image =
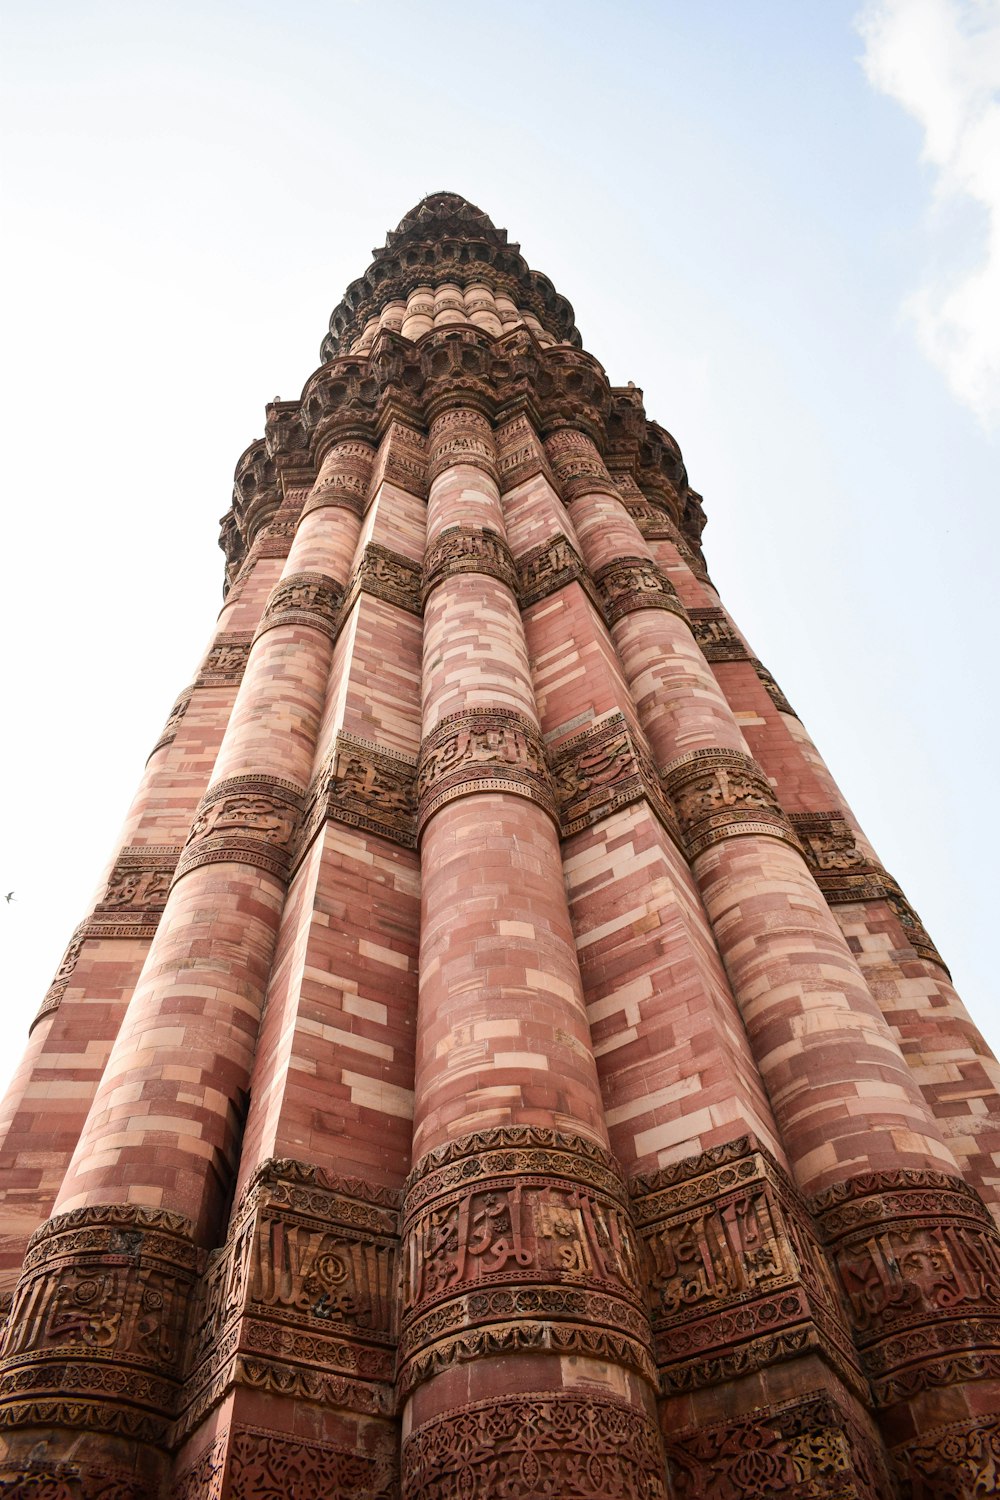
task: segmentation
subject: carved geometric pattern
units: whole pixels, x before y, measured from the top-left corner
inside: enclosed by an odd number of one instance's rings
[[[239,1426],[230,1433],[228,1492],[230,1500],[338,1500],[338,1496],[357,1500],[394,1500],[398,1493],[398,1465],[395,1432],[388,1426],[374,1452],[293,1437],[253,1427]]]
[[[105,1465],[93,1466],[87,1461],[48,1462],[39,1458],[29,1458],[21,1462],[0,1460],[0,1491],[6,1500],[156,1500],[153,1486],[145,1484],[129,1469]]]
[[[421,592],[421,565],[377,543],[368,542],[348,582],[341,607],[342,617],[346,617],[359,593],[371,595],[418,616],[422,613]]]
[[[688,857],[693,857],[723,839],[739,835],[764,835],[780,839],[799,849],[798,841],[769,781],[760,766],[744,752],[719,748],[695,750],[670,762],[661,772],[664,787],[677,811]]]
[[[343,590],[335,580],[325,574],[299,573],[281,580],[272,593],[265,607],[255,638],[259,638],[264,632],[278,626],[298,624],[311,626],[322,631],[332,639],[336,636],[340,606]]]
[[[270,775],[258,774],[228,778],[211,787],[202,799],[177,868],[177,877],[206,864],[231,861],[250,865],[285,879],[288,875],[292,843],[304,806],[305,796],[295,784]]]
[[[181,853],[180,847],[172,845],[134,845],[119,850],[103,897],[81,929],[84,936],[97,938],[152,937],[155,933]]]
[[[644,1282],[648,1289],[661,1391],[672,1394],[721,1383],[817,1349],[861,1398],[866,1391],[832,1274],[805,1204],[780,1168],[754,1138],[747,1136],[630,1181],[633,1209],[646,1257]]]
[[[180,723],[191,701],[192,689],[188,688],[178,699],[173,706],[159,737],[147,760],[160,749],[173,742]]]
[[[426,441],[422,434],[404,423],[397,421],[392,423],[383,439],[379,458],[372,476],[371,487],[373,494],[384,483],[389,483],[422,499],[426,499],[428,490]]]
[[[597,1158],[574,1136],[525,1129],[481,1133],[452,1142],[448,1153],[431,1153],[409,1180],[403,1215],[403,1290],[399,1361],[401,1388],[405,1390],[450,1364],[522,1348],[591,1355],[632,1367],[652,1382],[655,1377],[649,1353],[649,1325],[640,1288],[636,1240],[622,1183],[603,1153]]]
[[[559,807],[562,836],[567,837],[599,822],[616,810],[644,798],[678,844],[680,836],[676,817],[662,790],[653,764],[643,744],[622,713],[617,710],[587,730],[563,742],[550,756],[551,773]]]
[[[759,1500],[766,1495],[786,1500],[885,1500],[893,1491],[878,1449],[865,1432],[823,1392],[813,1392],[795,1401],[757,1410],[740,1421],[696,1428],[670,1434],[665,1443],[674,1500]]]
[[[108,1205],[73,1211],[50,1220],[32,1237],[15,1297],[0,1373],[0,1426],[41,1425],[76,1426],[163,1442],[178,1390],[189,1297],[200,1259],[191,1239],[192,1225],[179,1214],[127,1205]]]
[[[445,528],[430,546],[425,556],[423,570],[422,597],[425,603],[432,591],[447,578],[464,573],[484,574],[500,580],[516,597],[518,588],[517,570],[505,539],[492,528],[473,528],[456,525]]]
[[[416,848],[417,778],[416,762],[388,752],[373,743],[340,732],[310,792],[308,808],[296,846],[295,863],[299,860],[324,821],[329,818],[376,833],[406,848]]]
[[[252,639],[251,633],[229,633],[217,636],[198,674],[194,686],[199,687],[238,684],[244,673]]]
[[[531,1500],[543,1496],[571,1500],[666,1500],[663,1452],[657,1428],[643,1410],[605,1395],[542,1391],[478,1402],[441,1414],[411,1433],[403,1445],[403,1493],[425,1500]]]
[[[421,744],[417,784],[419,805],[418,831],[422,830],[432,815],[446,803],[477,792],[506,792],[532,800],[557,821],[556,808],[543,747],[537,727],[524,715],[509,709],[491,708],[462,710],[443,717]]]
[[[920,919],[891,875],[858,847],[853,831],[841,813],[831,812],[791,813],[790,820],[801,841],[806,857],[815,878],[828,903],[832,905],[862,901],[885,901],[903,928],[909,945],[923,958],[947,968]]]
[[[902,1170],[864,1173],[817,1196],[810,1203],[838,1276],[857,1346],[877,1404],[888,1405],[929,1389],[1000,1375],[1000,1231],[978,1196],[962,1179],[931,1170]]]
[[[751,659],[750,654],[745,645],[737,635],[725,612],[720,608],[699,608],[688,611],[695,640],[708,662],[747,661]]]
[[[536,547],[517,559],[518,589],[521,608],[525,609],[556,592],[572,582],[578,582],[598,609],[604,609],[600,597],[583,561],[567,536],[559,531],[551,540]]]
[[[778,710],[793,717],[798,717],[782,690],[766,667],[757,658],[752,658],[752,663],[759,679]]]
[[[452,465],[461,463],[478,467],[495,481],[497,470],[496,453],[492,427],[488,419],[479,412],[469,407],[458,407],[443,412],[433,418],[430,429],[428,475],[430,482]],[[442,348],[439,357],[446,352]]]
[[[606,619],[610,627],[628,613],[652,608],[668,610],[683,619],[687,618],[686,612],[671,582],[655,562],[636,556],[616,559],[600,568],[593,578],[603,601]]]

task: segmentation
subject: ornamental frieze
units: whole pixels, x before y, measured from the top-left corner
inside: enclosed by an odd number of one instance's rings
[[[328,506],[343,507],[359,517],[365,512],[375,454],[373,448],[364,442],[344,441],[335,444],[325,455],[320,471],[302,510],[302,517]]]
[[[562,497],[567,505],[581,496],[604,492],[619,500],[619,492],[591,437],[571,427],[562,427],[546,436],[544,447]]]
[[[749,1138],[740,1139],[723,1163],[713,1151],[682,1162],[684,1176],[670,1171],[640,1175],[631,1182],[632,1205],[645,1256],[644,1283],[647,1287],[662,1391],[670,1394],[720,1383],[809,1350],[819,1351],[858,1395],[865,1391],[833,1276],[804,1202],[774,1161]]]
[[[674,1500],[755,1500],[763,1494],[805,1500],[882,1500],[895,1492],[877,1444],[845,1407],[840,1407],[827,1393],[813,1391],[793,1401],[758,1408],[742,1419],[672,1432],[666,1438],[667,1462]]]
[[[664,787],[677,813],[688,858],[692,858],[723,839],[740,835],[764,835],[781,839],[799,848],[798,840],[763,770],[750,756],[742,752],[720,748],[694,751],[671,762],[661,772]]]
[[[231,861],[250,865],[283,878],[288,874],[292,844],[304,806],[304,795],[294,783],[261,774],[228,778],[211,787],[202,799],[177,868],[177,877],[206,864]]]
[[[422,742],[417,779],[418,807],[418,833],[441,807],[454,800],[475,793],[505,792],[532,800],[556,821],[557,815],[543,746],[537,726],[526,716],[508,708],[472,708],[444,716]]]
[[[218,635],[202,665],[194,684],[195,688],[238,684],[243,676],[248,658],[252,637],[251,633],[227,633]]]
[[[688,610],[692,632],[698,645],[708,662],[751,661],[750,654],[723,610],[719,608],[701,608]]]
[[[325,820],[331,818],[353,827],[368,830],[406,848],[416,847],[417,794],[416,790],[417,762],[390,753],[372,743],[340,732],[310,793],[309,806],[296,846],[296,861],[300,858]]]
[[[757,658],[752,658],[752,663],[758,677],[775,706],[781,712],[797,718],[798,716],[780,687],[772,675]]]
[[[920,957],[947,969],[930,936],[894,878],[858,846],[852,829],[841,813],[831,812],[790,814],[790,820],[799,838],[817,884],[830,905],[875,901],[885,902],[897,919],[907,942]]]
[[[877,1404],[889,1405],[925,1390],[1000,1373],[1000,1232],[979,1198],[962,1179],[931,1170],[900,1170],[865,1173],[816,1196],[811,1205],[837,1275],[856,1343]]]
[[[256,634],[256,639],[274,627],[299,624],[311,626],[322,631],[332,639],[336,636],[343,590],[335,580],[325,574],[299,573],[283,579],[276,586],[266,604]]]
[[[427,498],[428,487],[426,439],[420,432],[401,421],[392,421],[383,438],[371,480],[371,490],[375,494],[384,482],[423,499]]]
[[[428,441],[428,478],[431,483],[448,468],[456,464],[472,465],[482,470],[492,478],[496,477],[496,450],[491,422],[480,412],[470,407],[455,407],[438,414],[431,423]]]
[[[498,427],[496,434],[498,459],[497,463],[501,492],[505,493],[539,474],[543,476],[552,488],[557,488],[540,438],[528,416],[522,413]]]
[[[69,985],[86,938],[86,924],[81,924],[75,931],[66,949],[50,985],[44,996],[38,1012],[32,1022],[29,1031],[46,1015],[58,1008]]]
[[[368,542],[347,584],[341,608],[342,619],[346,616],[360,593],[366,593],[418,616],[422,613],[420,564],[375,542]]]
[[[368,1442],[363,1449],[327,1442],[315,1441],[254,1427],[240,1426],[230,1430],[228,1450],[228,1495],[231,1500],[258,1500],[264,1496],[286,1495],[291,1500],[327,1500],[334,1496],[351,1496],[355,1500],[397,1500],[399,1489],[396,1427],[387,1424],[375,1443]],[[290,1489],[290,1476],[295,1478]]]
[[[444,1500],[486,1500],[494,1494],[558,1496],[562,1500],[666,1500],[663,1448],[656,1425],[643,1410],[597,1390],[586,1395],[563,1392],[524,1393],[469,1404],[443,1413],[410,1433],[403,1442],[402,1458],[404,1494]]]
[[[593,577],[604,606],[605,617],[610,626],[631,612],[653,608],[667,610],[686,620],[687,614],[672,584],[659,566],[649,559],[635,556],[616,559],[599,569]]]
[[[156,743],[147,758],[147,762],[158,751],[173,742],[176,736],[177,730],[190,704],[193,690],[189,687],[177,700],[173,706],[166,722]]]
[[[192,1226],[180,1215],[128,1205],[110,1205],[77,1210],[48,1221],[32,1238],[15,1298],[0,1371],[0,1426],[24,1422],[28,1408],[54,1407],[48,1422],[128,1434],[139,1423],[143,1435],[162,1442],[179,1386],[189,1299],[200,1259],[191,1239]]]
[[[568,837],[599,822],[618,809],[639,800],[646,800],[669,833],[679,842],[677,819],[661,788],[653,763],[640,737],[620,712],[614,712],[597,724],[565,741],[550,756],[550,766],[558,805],[562,835]]]
[[[444,528],[426,550],[423,566],[422,597],[424,604],[437,586],[449,577],[466,573],[484,574],[500,580],[516,597],[518,588],[517,570],[505,537],[490,527],[477,528],[455,525]]]
[[[976,1420],[956,1422],[922,1432],[918,1440],[891,1450],[893,1459],[904,1486],[905,1500],[965,1500],[969,1496],[991,1496],[1000,1493],[1000,1420],[991,1415]]]
[[[122,848],[116,857],[104,894],[82,929],[85,937],[106,938],[149,938],[155,934],[181,853],[180,847],[173,845],[133,845]]]
[[[518,591],[521,608],[525,609],[556,592],[572,582],[578,583],[598,609],[602,609],[602,603],[583,561],[573,544],[565,533],[559,532],[548,541],[532,549],[517,559]]]

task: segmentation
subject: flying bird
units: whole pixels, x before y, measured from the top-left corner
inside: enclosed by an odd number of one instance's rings
[[[14,892],[13,890],[6,894],[5,899],[8,904],[14,900]]]

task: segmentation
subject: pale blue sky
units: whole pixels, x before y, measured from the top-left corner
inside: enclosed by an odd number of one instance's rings
[[[983,146],[998,124],[1000,5],[952,0],[891,0],[868,7],[871,84],[856,5],[816,0],[628,4],[154,3],[0,6],[0,119],[3,172],[3,390],[7,540],[2,601],[6,650],[5,821],[0,938],[9,987],[0,1070],[12,1064],[73,926],[85,914],[145,758],[177,692],[190,681],[219,604],[223,563],[215,539],[239,453],[262,429],[265,401],[296,396],[313,367],[329,313],[387,231],[424,193],[447,187],[478,202],[573,303],[585,344],[616,382],[643,386],[648,412],[676,435],[709,514],[706,555],[725,600],[801,714],[876,845],[939,943],[975,1016],[1000,1046],[991,938],[996,921],[988,759],[1000,738],[994,686],[998,326],[997,231],[1000,187]],[[940,300],[956,286],[965,298],[953,318]]]

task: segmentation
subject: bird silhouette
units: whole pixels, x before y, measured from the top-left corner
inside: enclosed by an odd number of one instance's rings
[[[6,894],[5,899],[8,904],[14,900],[14,892],[13,890]]]

